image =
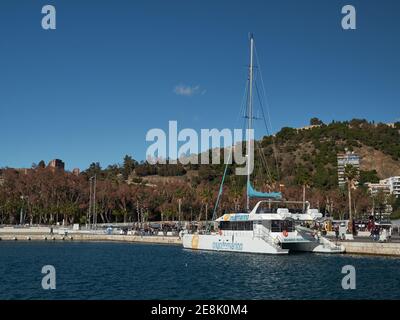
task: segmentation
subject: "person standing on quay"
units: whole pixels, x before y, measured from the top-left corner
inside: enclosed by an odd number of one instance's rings
[[[338,242],[339,238],[339,226],[337,225],[335,226],[335,230],[336,244]]]

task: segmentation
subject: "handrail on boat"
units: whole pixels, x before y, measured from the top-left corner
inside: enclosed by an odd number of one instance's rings
[[[270,233],[263,228],[261,228],[261,235],[260,233],[258,234],[260,238],[267,242],[267,243],[271,245],[275,248],[278,249],[282,249],[281,246],[276,243],[276,239],[271,236]]]

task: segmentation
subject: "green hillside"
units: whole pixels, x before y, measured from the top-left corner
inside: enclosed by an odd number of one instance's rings
[[[211,219],[225,165],[152,165],[135,161],[131,156],[125,156],[122,164],[113,164],[103,169],[99,163],[92,163],[87,170],[78,175],[45,167],[43,160],[29,169],[0,168],[0,223],[14,223],[19,220],[21,209],[25,212],[25,221],[34,223],[75,222],[85,223],[89,201],[89,178],[96,175],[96,208],[99,222],[136,222],[139,216],[150,220],[177,219],[178,203],[181,204],[181,219]],[[281,191],[285,199],[302,200],[303,191],[313,207],[337,217],[344,218],[349,210],[346,190],[339,189],[337,175],[337,153],[352,149],[361,156],[359,187],[353,191],[352,210],[356,218],[369,214],[374,206],[375,212],[384,211],[387,203],[393,207],[393,217],[400,216],[400,198],[377,196],[372,200],[364,182],[377,182],[382,178],[400,174],[400,122],[390,125],[373,123],[357,119],[347,122],[333,122],[326,125],[314,118],[311,122],[314,126],[303,129],[283,128],[274,136],[267,136],[256,143],[255,166],[252,176],[253,185],[260,191]],[[216,215],[245,208],[245,193],[246,177],[234,175],[235,163],[228,168],[221,201]]]

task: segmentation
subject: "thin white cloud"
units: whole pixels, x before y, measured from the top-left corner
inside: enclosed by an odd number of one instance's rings
[[[192,96],[200,93],[200,94],[204,95],[205,91],[206,90],[200,91],[200,86],[198,85],[194,86],[190,86],[182,84],[178,84],[180,85],[175,86],[174,91],[175,94],[183,96]]]

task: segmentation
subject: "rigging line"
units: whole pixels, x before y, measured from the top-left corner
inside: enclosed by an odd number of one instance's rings
[[[274,154],[276,170],[277,174],[277,180],[279,181],[280,179],[279,166],[278,162],[277,149],[274,135],[272,135],[272,126],[271,119],[269,111],[269,105],[266,93],[265,85],[263,79],[262,74],[263,73],[259,71],[260,76],[264,99],[266,104],[268,119],[270,127]],[[261,67],[260,63],[256,49],[255,48],[255,52],[258,65],[260,66],[259,69],[261,69]]]
[[[262,178],[263,174],[264,172],[265,174],[264,167],[265,169],[264,163],[261,157],[260,149],[258,148],[257,148],[259,153],[260,161],[260,165],[257,166],[257,169],[259,177]],[[253,186],[257,188],[257,187],[256,183],[257,179],[254,179],[254,182]],[[268,170],[267,172],[267,177],[268,175]]]
[[[260,145],[258,149],[262,163],[264,166],[267,172],[267,175],[270,180],[271,184],[273,183],[273,178],[270,170],[268,164],[267,160],[262,150],[261,146],[259,142],[256,143],[259,145]]]
[[[237,118],[236,121],[237,124],[238,122],[241,117],[243,111],[244,111],[246,103],[244,102],[247,101],[248,90],[248,86],[249,80],[247,80],[245,86],[244,94],[242,98],[241,108]]]
[[[273,131],[270,114],[269,113],[269,105],[267,97],[266,92],[264,81],[262,76],[262,72],[259,71],[260,78],[263,91],[263,95],[267,106],[267,110],[268,120],[270,127],[271,132]],[[259,60],[258,55],[255,44],[254,46],[254,49],[257,62],[258,66],[259,66],[258,69],[261,70],[261,65]]]
[[[267,133],[268,135],[272,135],[271,134],[268,129],[268,126],[266,121],[265,116],[263,105],[261,101],[261,98],[259,92],[257,83],[255,81],[255,85],[258,98],[259,98],[261,107],[260,107],[263,117],[264,123],[266,127]]]
[[[273,178],[270,170],[268,164],[267,160],[264,153],[263,152],[262,148],[261,147],[260,143],[259,142],[260,147],[259,148],[260,156],[264,164],[265,169],[266,167],[267,173],[268,175],[271,181],[270,180],[271,184],[273,182]]]
[[[216,218],[216,211],[218,207],[219,202],[222,195],[223,187],[228,167],[232,154],[233,146],[231,146],[231,150],[230,151],[228,160],[226,166],[225,164],[224,173],[221,182],[218,195],[217,200],[215,204],[213,212],[212,220],[213,222]]]
[[[230,147],[230,151],[229,155],[228,160],[225,165],[224,172],[224,174],[222,178],[218,195],[214,208],[213,213],[212,220],[214,221],[216,218],[217,209],[219,204],[220,199],[222,195],[223,187],[228,166],[232,156],[234,146],[234,142],[232,142],[232,146]],[[247,80],[245,86],[244,94],[243,94],[241,106],[240,111],[237,117],[236,122],[237,124],[241,117],[245,104],[248,93],[248,86],[249,80]]]
[[[267,123],[266,122],[264,110],[261,100],[258,88],[256,81],[255,83],[256,91],[260,101],[261,109],[262,114],[265,126],[268,134],[271,135],[268,131]],[[271,183],[273,183],[272,175],[269,169],[268,163],[266,159],[265,160],[265,155],[262,153],[260,153],[264,160],[264,165],[266,168],[268,172]],[[278,168],[277,169],[277,175],[279,175]],[[261,143],[259,143],[260,147],[261,150]]]
[[[245,132],[246,120],[242,114],[242,113],[247,106],[247,102],[249,91],[248,93],[249,81],[248,79],[246,82],[243,98],[242,96],[242,103],[240,112],[237,117],[236,122],[237,123],[239,122],[240,118],[243,118],[243,121],[241,129],[242,129],[242,132]],[[234,141],[232,141],[232,145],[234,148]],[[240,146],[242,147],[243,140]]]
[[[271,132],[272,142],[273,142],[274,154],[277,172],[277,177],[278,181],[280,181],[280,177],[278,161],[276,144],[275,141],[275,137],[272,133],[273,131],[269,109],[269,103],[267,97],[265,86],[262,75],[262,72],[259,71],[261,83],[263,91],[263,95],[265,100],[268,118],[269,123]],[[258,65],[258,69],[261,70],[261,66],[257,51],[255,44],[254,43],[254,48],[256,59]]]
[[[273,178],[271,172],[269,168],[268,163],[264,154],[262,151],[262,147],[260,142],[256,141],[256,145],[258,146],[258,149],[260,156],[262,164],[266,170],[267,171],[267,175],[271,183],[273,183]],[[266,122],[265,115],[261,98],[258,88],[257,83],[257,81],[254,81],[255,84],[257,95],[259,99],[260,106],[263,117],[264,123],[268,134],[270,135],[268,128],[268,126]]]

